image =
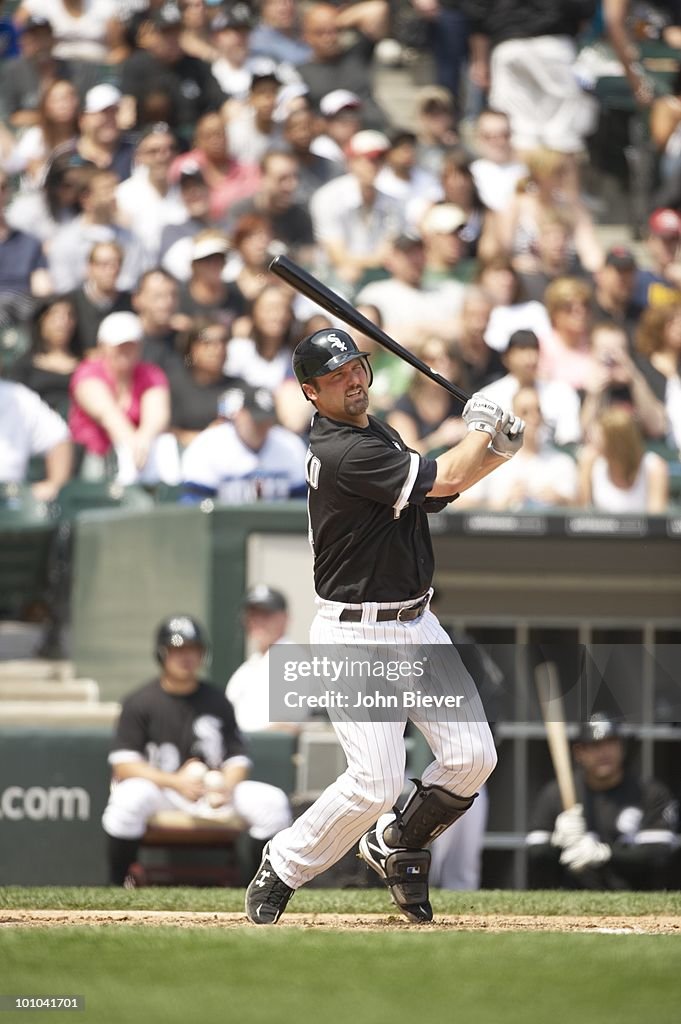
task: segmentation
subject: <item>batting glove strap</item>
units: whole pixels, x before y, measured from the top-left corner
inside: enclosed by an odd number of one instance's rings
[[[463,410],[462,417],[469,430],[482,430],[488,433],[492,437],[507,424],[511,415],[505,412],[499,405],[480,393],[476,393],[469,400]]]

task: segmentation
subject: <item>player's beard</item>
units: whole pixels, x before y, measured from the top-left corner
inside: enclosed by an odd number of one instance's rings
[[[344,404],[345,410],[349,415],[354,416],[360,415],[366,412],[369,402],[368,393],[362,388],[360,393],[349,395],[346,394]]]

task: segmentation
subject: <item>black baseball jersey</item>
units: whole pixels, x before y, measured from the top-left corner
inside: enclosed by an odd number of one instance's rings
[[[219,768],[227,758],[247,754],[245,744],[237,726],[233,707],[221,692],[206,682],[201,682],[192,694],[185,696],[170,694],[163,689],[159,679],[155,679],[128,696],[124,701],[109,759],[112,764],[132,760],[131,754],[138,754],[160,771],[175,772],[188,758],[197,758],[213,769]]]
[[[620,784],[608,790],[596,791],[587,788],[578,774],[576,779],[579,801],[583,806],[587,830],[595,833],[602,842],[612,845],[618,842],[642,844],[649,843],[672,843],[677,825],[676,804],[666,786],[656,779],[643,781],[627,773]],[[557,815],[563,810],[557,783],[552,781],[541,791],[532,819],[530,834],[543,834],[549,841]]]
[[[309,486],[308,506],[316,592],[322,598],[349,604],[368,602],[399,602],[422,595],[431,585],[434,563],[426,511],[428,507],[426,496],[433,486],[437,470],[436,462],[407,449],[397,432],[371,415],[366,428],[336,421],[318,414],[313,419],[306,462],[306,474]]]

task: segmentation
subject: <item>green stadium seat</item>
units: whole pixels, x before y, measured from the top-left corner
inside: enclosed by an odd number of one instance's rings
[[[29,486],[3,483],[0,487],[0,616],[10,618],[21,618],[29,605],[44,599],[50,551],[57,524],[53,506],[35,499]]]
[[[59,519],[74,520],[82,511],[113,508],[121,508],[141,510],[153,508],[153,499],[144,488],[137,486],[123,487],[115,482],[107,481],[96,482],[74,479],[65,485],[60,492],[57,501]]]

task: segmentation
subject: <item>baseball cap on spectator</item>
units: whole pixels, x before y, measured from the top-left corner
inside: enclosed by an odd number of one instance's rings
[[[152,14],[150,20],[155,27],[161,31],[170,30],[180,30],[182,22],[182,14],[179,7],[175,3],[169,2],[164,4]]]
[[[280,84],[281,82],[276,62],[268,57],[255,57],[249,63],[249,68],[251,72],[251,85],[261,81],[270,80]]]
[[[287,602],[285,596],[279,591],[265,584],[256,584],[248,589],[244,597],[243,606],[245,609],[256,608],[266,611],[274,612],[287,611]]]
[[[179,164],[173,175],[173,183],[177,183],[181,186],[190,182],[200,181],[205,184],[205,179],[202,167],[199,162],[193,159],[187,159]]]
[[[510,335],[506,349],[517,348],[539,348],[539,340],[535,332],[529,329],[520,329],[515,331]]]
[[[349,141],[346,148],[346,155],[349,157],[363,157],[372,158],[383,156],[391,147],[390,141],[386,135],[381,132],[371,129],[365,129],[354,134]]]
[[[245,30],[252,30],[254,22],[252,10],[246,3],[241,2],[237,2],[228,7],[222,7],[217,10],[210,22],[210,31],[217,32],[228,29]]]
[[[109,314],[103,319],[98,329],[97,338],[98,343],[105,346],[114,347],[128,342],[141,340],[144,334],[141,319],[132,312],[122,311]]]
[[[202,237],[198,237],[195,241],[193,246],[191,260],[194,262],[215,255],[226,255],[229,251],[229,244],[227,238],[218,234]]]
[[[362,101],[358,95],[346,89],[337,89],[326,94],[320,101],[320,113],[326,117],[334,117],[343,110],[352,109],[359,109],[362,105]]]
[[[241,386],[230,388],[219,397],[217,408],[218,415],[227,419],[232,419],[241,409],[249,411],[256,422],[275,421],[276,417],[274,398],[271,392],[265,387],[255,387],[245,384]]]
[[[87,114],[100,113],[108,109],[119,105],[122,98],[122,94],[119,89],[110,84],[102,83],[93,87],[87,92],[85,96],[83,112]]]
[[[428,212],[421,223],[422,230],[426,234],[450,234],[460,229],[467,221],[466,215],[457,205],[450,203],[435,204]]]
[[[681,238],[681,216],[675,210],[668,208],[661,208],[654,211],[651,215],[648,222],[649,233],[655,235],[665,238]]]
[[[309,88],[302,82],[291,82],[280,87],[277,95],[276,104],[272,115],[273,121],[280,124],[285,122],[292,111],[294,104],[296,100],[309,94]]]
[[[631,271],[637,269],[637,263],[634,255],[631,250],[623,246],[613,246],[608,252],[606,256],[605,263],[607,266],[611,266],[620,271]]]

